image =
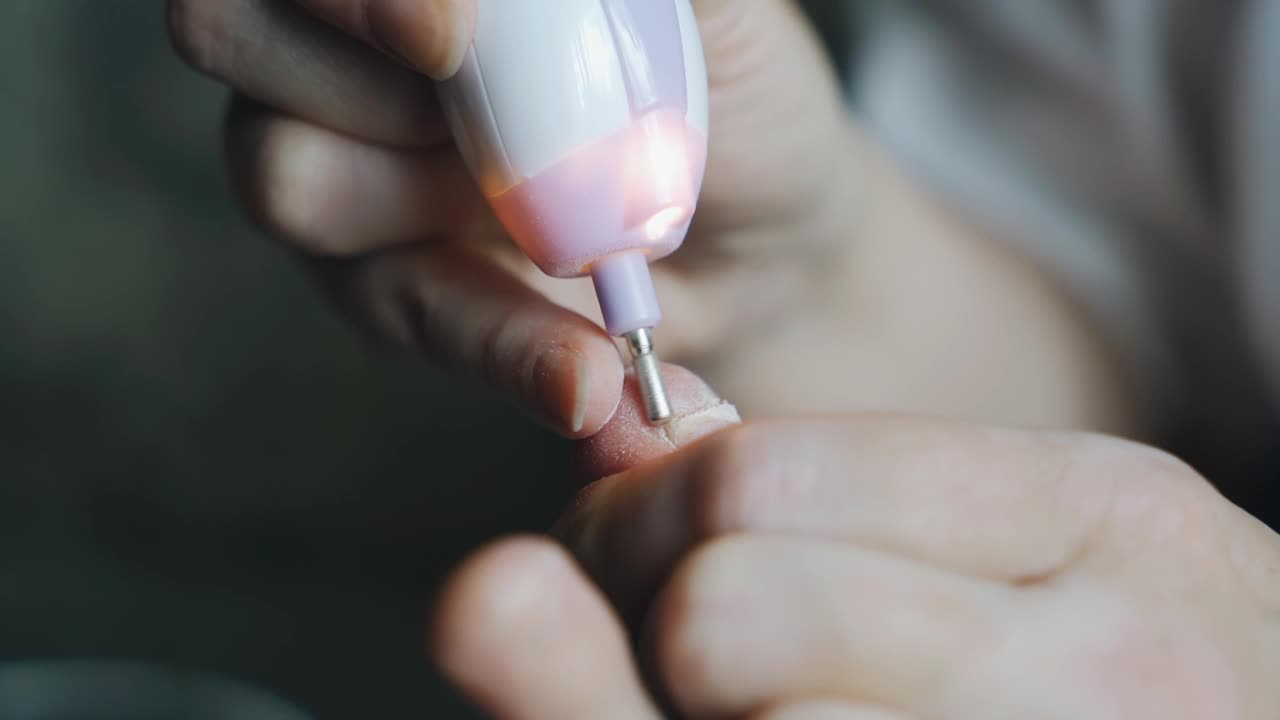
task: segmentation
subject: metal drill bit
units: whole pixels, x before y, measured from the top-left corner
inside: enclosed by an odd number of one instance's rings
[[[672,411],[662,379],[659,359],[654,351],[650,329],[639,329],[624,335],[631,352],[636,375],[648,419],[653,425],[664,425],[671,419]]]

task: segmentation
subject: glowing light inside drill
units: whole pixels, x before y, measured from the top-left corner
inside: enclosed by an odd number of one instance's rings
[[[688,214],[684,208],[677,206],[671,206],[660,211],[651,217],[645,224],[645,234],[651,241],[658,241],[663,239],[686,219]]]
[[[648,173],[659,196],[671,197],[679,189],[688,185],[690,168],[684,144],[664,133],[653,133],[646,139],[645,148]]]
[[[648,240],[655,243],[667,240],[675,230],[687,221],[692,212],[692,169],[688,149],[682,133],[663,123],[657,116],[652,115],[641,121],[629,152],[631,158],[627,172],[629,191],[634,210],[639,216],[633,220]]]

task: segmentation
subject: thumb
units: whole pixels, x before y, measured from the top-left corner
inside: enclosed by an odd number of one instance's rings
[[[397,58],[419,71],[437,79],[447,78],[456,72],[473,37],[476,17],[476,0],[298,0],[318,16],[380,50]]]

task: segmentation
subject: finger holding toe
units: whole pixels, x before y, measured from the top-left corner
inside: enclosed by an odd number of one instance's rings
[[[430,642],[431,652],[445,674],[479,706],[501,720],[660,720],[660,716],[647,696],[632,661],[630,648],[621,626],[607,604],[564,551],[548,541],[529,537],[503,541],[480,551],[461,568],[445,588],[436,613]]]

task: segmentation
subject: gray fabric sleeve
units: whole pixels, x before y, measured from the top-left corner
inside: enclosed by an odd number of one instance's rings
[[[1253,283],[1271,290],[1278,286],[1280,177],[1258,179],[1259,153],[1277,157],[1274,139],[1246,138],[1237,110],[1244,97],[1259,103],[1258,89],[1245,82],[1262,58],[1241,56],[1236,39],[1256,14],[1280,15],[1280,3],[1207,3],[1190,0],[935,0],[929,3],[879,2],[858,55],[855,103],[870,128],[916,175],[956,208],[1045,267],[1085,307],[1125,362],[1152,425],[1167,440],[1212,463],[1249,466],[1277,437],[1273,401],[1263,382],[1268,367],[1280,367],[1280,347],[1268,364],[1259,336],[1277,336],[1256,325],[1261,305],[1244,281],[1244,268],[1264,276]],[[1250,220],[1241,198],[1270,192],[1272,216]],[[1268,31],[1252,29],[1280,48],[1280,19],[1270,18]],[[1268,107],[1271,128],[1280,128],[1280,107]]]

